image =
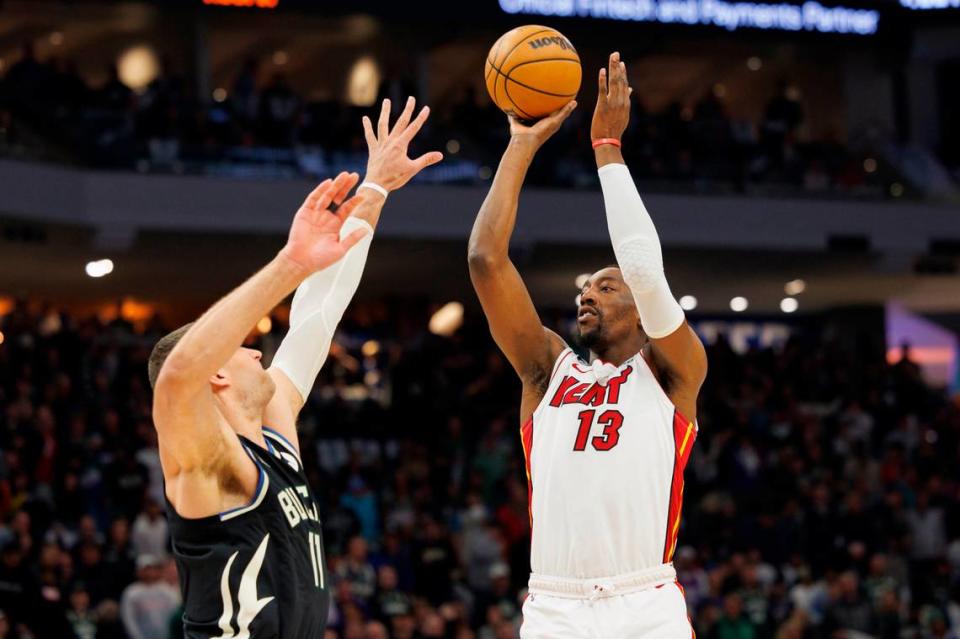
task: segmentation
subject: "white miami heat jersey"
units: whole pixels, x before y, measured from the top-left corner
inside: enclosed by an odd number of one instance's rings
[[[671,562],[679,530],[683,489],[683,471],[696,436],[696,425],[682,417],[662,389],[640,352],[619,366],[584,363],[568,347],[558,356],[545,396],[521,431],[527,470],[532,531],[531,566],[534,574],[573,579],[616,576],[648,569]]]

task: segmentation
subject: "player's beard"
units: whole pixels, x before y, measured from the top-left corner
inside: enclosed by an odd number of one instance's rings
[[[589,350],[596,352],[597,348],[604,342],[604,330],[603,317],[599,310],[595,309],[597,313],[596,317],[595,324],[584,332],[583,328],[578,324],[578,341],[580,345]]]

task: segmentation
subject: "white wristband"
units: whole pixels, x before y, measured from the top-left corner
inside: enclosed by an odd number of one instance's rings
[[[375,191],[381,194],[385,199],[388,197],[389,193],[386,189],[378,184],[369,181],[365,181],[358,186],[358,190],[363,188],[367,188]]]

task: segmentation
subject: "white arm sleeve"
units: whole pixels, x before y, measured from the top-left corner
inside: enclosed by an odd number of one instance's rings
[[[652,338],[666,337],[678,329],[684,321],[684,312],[672,295],[664,273],[660,241],[655,227],[644,205],[627,167],[622,164],[608,164],[598,170],[605,203],[608,227],[616,258],[626,284],[630,287],[640,315],[641,323],[647,335]]]
[[[358,228],[366,228],[368,233],[336,263],[308,277],[298,288],[294,296],[290,313],[290,328],[280,345],[271,365],[283,371],[299,391],[305,401],[329,352],[335,330],[358,287],[368,255],[374,229],[364,220],[350,217],[343,223],[340,234],[342,239]]]

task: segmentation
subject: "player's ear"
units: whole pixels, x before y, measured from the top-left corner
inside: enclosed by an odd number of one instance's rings
[[[225,370],[222,369],[210,377],[210,382],[212,389],[215,393],[219,391],[224,390],[230,386],[230,380]]]

